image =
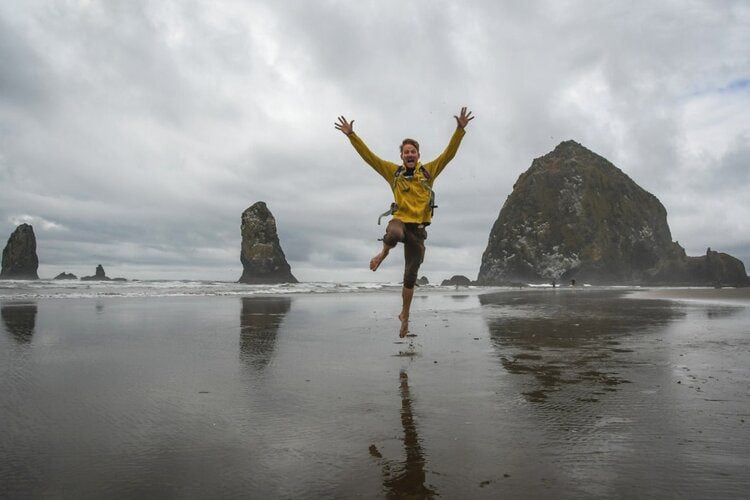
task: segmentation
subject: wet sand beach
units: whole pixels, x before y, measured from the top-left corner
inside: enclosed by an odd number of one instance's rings
[[[525,498],[740,498],[750,492],[750,301],[744,291],[663,289],[642,290],[579,288],[559,289],[417,291],[412,308],[412,338],[398,339],[400,292],[388,292],[255,297],[189,297],[2,300],[0,312],[0,498],[104,498],[176,497],[203,498],[381,498],[386,497]]]

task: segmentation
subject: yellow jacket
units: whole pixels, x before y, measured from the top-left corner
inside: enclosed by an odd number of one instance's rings
[[[458,149],[465,132],[463,128],[457,127],[443,153],[432,161],[425,164],[418,162],[412,178],[407,178],[402,175],[396,178],[395,174],[400,165],[383,160],[373,153],[355,133],[349,135],[350,142],[361,157],[368,164],[386,180],[392,188],[397,209],[393,217],[405,223],[424,223],[429,224],[431,220],[431,212],[429,204],[430,190],[425,187],[423,183],[427,184],[431,189],[436,178],[454,157]],[[425,177],[420,167],[424,167],[430,178]]]

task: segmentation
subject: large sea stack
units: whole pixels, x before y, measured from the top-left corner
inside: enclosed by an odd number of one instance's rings
[[[34,280],[39,279],[37,272],[39,263],[36,251],[36,241],[34,232],[32,226],[24,223],[18,226],[11,235],[3,251],[2,258],[2,268],[0,272],[0,279],[25,279]]]
[[[572,140],[560,144],[550,153],[533,161],[531,167],[518,178],[491,231],[487,248],[484,253],[477,281],[486,285],[577,280],[593,284],[698,285],[748,285],[748,279],[742,262],[726,254],[710,251],[703,257],[687,257],[683,248],[677,243],[672,241],[665,208],[656,197],[640,187],[624,173],[607,160]]]
[[[243,267],[243,273],[239,281],[240,283],[257,284],[296,283],[298,282],[292,274],[279,241],[275,219],[263,201],[254,204],[243,212],[241,223],[242,242],[241,247],[241,260]]]

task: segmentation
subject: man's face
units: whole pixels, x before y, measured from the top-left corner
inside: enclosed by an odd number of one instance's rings
[[[414,168],[416,165],[420,157],[420,154],[416,147],[410,144],[405,144],[402,149],[401,154],[401,158],[406,168]]]

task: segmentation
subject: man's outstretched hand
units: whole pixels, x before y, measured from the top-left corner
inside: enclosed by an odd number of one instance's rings
[[[349,122],[341,115],[338,119],[338,123],[334,124],[335,128],[343,133],[348,136],[353,133],[353,126],[354,120]]]
[[[466,127],[470,121],[474,119],[474,117],[470,111],[467,112],[466,106],[461,108],[460,116],[454,116],[457,122],[458,127],[462,128],[462,129]]]

